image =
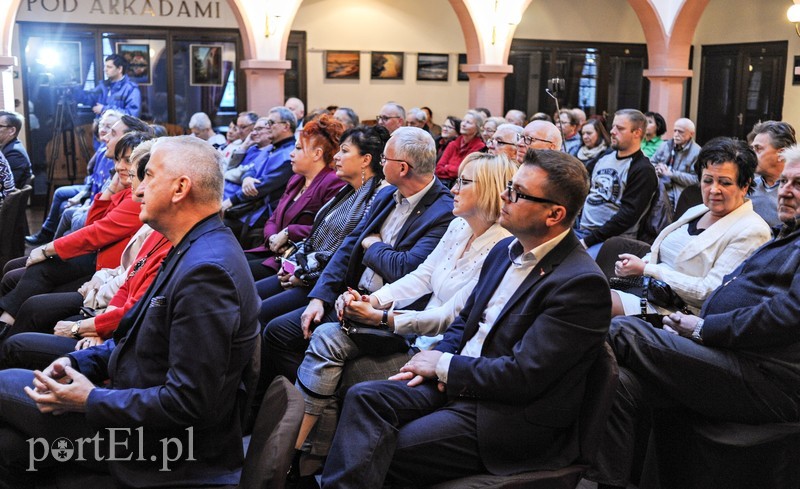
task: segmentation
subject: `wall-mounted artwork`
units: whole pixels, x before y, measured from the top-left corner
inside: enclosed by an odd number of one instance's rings
[[[417,60],[417,80],[440,81],[447,81],[449,72],[449,54],[441,54],[419,53]]]
[[[401,52],[373,52],[371,55],[371,79],[382,79],[399,80],[403,79],[403,66],[404,54]]]
[[[152,80],[150,66],[150,58],[149,45],[145,44],[131,44],[119,42],[116,45],[116,52],[124,57],[127,61],[129,65],[126,73],[131,80],[141,85],[152,85]]]
[[[190,86],[222,86],[222,45],[213,45],[191,44],[190,49],[191,68],[190,73]]]
[[[326,71],[326,78],[331,79],[358,79],[360,72],[360,51],[326,51],[325,55]]]
[[[466,53],[462,53],[458,55],[458,68],[457,81],[469,81],[468,75],[461,70],[461,64],[467,64],[467,57]]]

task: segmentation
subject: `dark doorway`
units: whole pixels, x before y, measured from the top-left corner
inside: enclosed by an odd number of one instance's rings
[[[743,139],[757,122],[768,120],[781,120],[782,112],[788,42],[775,42],[702,46],[701,72],[697,127],[697,140],[701,144],[716,136],[728,136]]]

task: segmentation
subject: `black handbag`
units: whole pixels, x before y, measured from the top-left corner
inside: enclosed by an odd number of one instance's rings
[[[667,309],[679,311],[687,314],[691,313],[682,298],[676,293],[671,288],[667,283],[647,276],[638,276],[634,277],[611,277],[609,281],[611,288],[630,293],[646,300],[656,305]]]
[[[341,324],[341,328],[358,347],[361,353],[370,356],[384,356],[396,353],[408,352],[410,346],[406,338],[390,331],[344,319]]]

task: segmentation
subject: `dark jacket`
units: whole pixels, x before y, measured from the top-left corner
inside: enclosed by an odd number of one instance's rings
[[[29,156],[25,148],[19,139],[15,138],[2,148],[2,152],[8,161],[14,177],[16,188],[22,188],[32,175],[32,168]]]

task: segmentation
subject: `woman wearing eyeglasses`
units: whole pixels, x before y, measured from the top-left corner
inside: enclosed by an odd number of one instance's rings
[[[466,156],[474,152],[484,152],[487,148],[480,135],[484,121],[484,117],[480,112],[470,109],[461,121],[460,134],[453,142],[448,145],[441,158],[437,163],[435,174],[447,187],[451,187],[458,175],[459,166]]]
[[[500,196],[507,181],[512,179],[517,167],[505,157],[475,153],[467,156],[461,166],[452,191],[454,195],[454,219],[439,243],[429,256],[415,271],[367,296],[360,296],[356,291],[344,293],[335,303],[340,316],[359,323],[377,328],[384,322],[386,328],[401,335],[418,335],[416,346],[423,349],[431,349],[461,309],[477,282],[484,259],[497,242],[510,234],[497,223],[502,203]],[[327,323],[316,327],[303,362],[298,370],[297,385],[306,399],[306,413],[296,446],[300,447],[322,412],[334,402],[333,394],[337,389],[345,362],[362,354],[337,323]],[[423,311],[405,311],[400,308],[430,294],[431,298]]]
[[[458,137],[460,131],[461,119],[453,116],[448,116],[442,126],[441,135],[436,138],[437,158],[437,162],[440,160],[447,146]]]

